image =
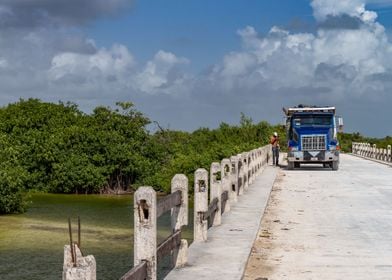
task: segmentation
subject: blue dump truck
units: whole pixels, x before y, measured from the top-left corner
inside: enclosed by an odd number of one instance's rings
[[[335,107],[323,106],[325,107],[298,105],[300,106],[289,108],[283,108],[286,118],[286,125],[288,141],[288,169],[291,170],[295,168],[299,168],[301,164],[313,164],[318,163],[333,170],[338,170],[339,166],[339,156],[340,148],[336,133],[343,128],[343,119],[334,115],[336,111]]]

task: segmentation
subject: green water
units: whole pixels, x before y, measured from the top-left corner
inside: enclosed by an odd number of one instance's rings
[[[80,216],[82,232],[81,245],[84,255],[93,254],[97,262],[97,279],[118,279],[133,266],[133,197],[129,195],[125,196],[71,195],[35,194],[31,197],[31,205],[25,214],[0,216],[0,279],[4,280],[13,279],[61,279],[63,259],[63,246],[69,243],[68,226],[67,217],[73,218],[74,232],[74,240],[77,239],[76,229],[77,223],[77,216]],[[167,213],[158,220],[158,242],[170,234],[170,221]],[[185,233],[185,237],[189,239],[191,235],[189,228]]]

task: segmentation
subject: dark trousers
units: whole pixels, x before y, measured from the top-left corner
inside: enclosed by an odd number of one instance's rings
[[[272,149],[273,161],[273,165],[278,165],[279,163],[279,147],[274,147],[273,145]]]

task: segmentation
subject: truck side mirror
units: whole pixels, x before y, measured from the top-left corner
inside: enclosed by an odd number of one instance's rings
[[[344,122],[343,123],[343,118],[341,117],[337,117],[337,125],[339,132],[343,132]]]
[[[285,117],[283,117],[280,125],[283,130],[287,129],[287,118]]]

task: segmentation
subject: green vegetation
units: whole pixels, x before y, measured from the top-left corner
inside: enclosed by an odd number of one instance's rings
[[[237,153],[267,144],[270,136],[275,129],[283,136],[282,128],[272,126],[265,122],[254,124],[251,119],[242,114],[239,126],[233,126],[223,123],[216,129],[202,128],[191,133],[162,129],[154,134],[148,133],[147,126],[151,122],[129,102],[117,103],[116,108],[98,107],[90,114],[82,113],[75,104],[69,103],[51,104],[35,99],[28,99],[0,108],[0,155],[2,159],[0,166],[0,213],[9,213],[22,212],[26,207],[25,194],[31,191],[58,193],[118,193],[134,189],[140,185],[151,185],[159,191],[169,192],[171,178],[177,173],[186,173],[192,183],[193,172],[200,167],[208,168],[211,163]]]
[[[361,134],[357,132],[355,133],[339,133],[339,141],[343,152],[351,152],[352,150],[352,142],[363,142],[372,144],[376,144],[378,148],[387,148],[388,145],[392,145],[392,137],[388,136],[380,139],[367,137],[361,135]]]

